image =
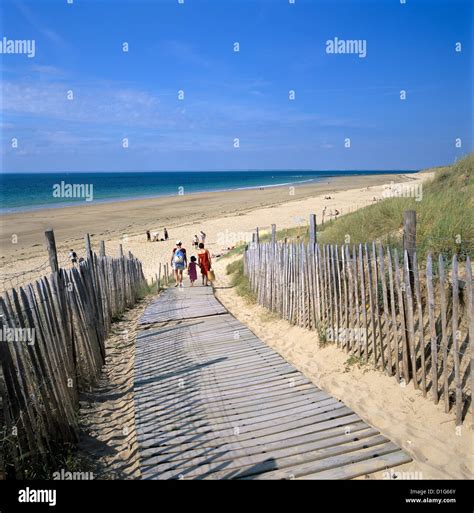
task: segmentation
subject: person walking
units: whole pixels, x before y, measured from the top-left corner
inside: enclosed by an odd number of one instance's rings
[[[191,256],[190,260],[191,260],[188,266],[188,273],[192,287],[194,286],[194,282],[197,281],[197,260],[195,256]]]
[[[198,249],[199,241],[199,239],[197,235],[195,234],[193,238],[193,246],[196,248],[194,249]]]
[[[210,285],[209,284],[208,275],[212,265],[210,254],[208,250],[204,248],[204,243],[199,243],[199,248],[197,252],[199,260],[199,265],[201,270],[202,278],[202,284],[206,286]]]
[[[76,252],[72,249],[71,248],[68,255],[72,265],[74,268],[77,263],[78,259]]]
[[[205,245],[206,235],[202,230],[200,231],[201,243]]]
[[[164,239],[166,242],[169,238],[168,232],[166,228],[164,228]]]
[[[186,250],[182,246],[182,242],[179,240],[176,241],[176,246],[173,250],[171,258],[171,265],[174,271],[175,277],[176,282],[175,287],[183,287],[183,270],[187,268],[187,261]]]

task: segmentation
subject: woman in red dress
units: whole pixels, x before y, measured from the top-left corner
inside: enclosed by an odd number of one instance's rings
[[[208,287],[209,283],[207,274],[211,267],[211,259],[210,254],[208,250],[204,248],[204,244],[199,242],[199,248],[197,252],[199,260],[199,265],[201,270],[202,278],[202,284]]]

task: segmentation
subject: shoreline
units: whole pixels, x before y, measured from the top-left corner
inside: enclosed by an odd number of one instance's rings
[[[332,171],[321,170],[316,172],[327,173],[346,173],[350,172],[354,174],[343,174],[339,176],[336,174],[328,175],[314,176],[307,178],[303,175],[298,175],[294,178],[305,178],[304,180],[297,180],[274,184],[263,184],[213,189],[198,189],[186,194],[200,194],[226,192],[234,192],[244,190],[258,190],[270,188],[293,186],[299,186],[306,183],[312,183],[316,184],[340,178],[347,178],[363,176],[372,177],[370,176],[406,175],[417,174],[423,170],[395,170],[373,171],[344,170]],[[45,203],[28,206],[28,205],[5,207],[0,207],[0,215],[16,214],[27,213],[32,211],[41,210],[59,209],[70,207],[83,207],[92,203],[96,204],[143,200],[159,199],[165,197],[170,197],[179,196],[179,194],[168,192],[166,193],[156,193],[129,197],[125,196],[107,197],[89,201],[87,199],[79,201],[63,201],[55,203]],[[59,173],[22,173],[21,176],[34,176],[38,174],[49,174],[54,175]],[[255,172],[277,173],[283,171],[279,170],[256,170]],[[19,173],[1,173],[0,176],[17,175]],[[291,173],[304,172],[308,172],[308,170],[292,170]],[[105,175],[109,173],[85,173],[89,174]],[[208,173],[220,173],[223,171],[212,171]],[[254,172],[253,170],[243,171],[244,172]],[[78,175],[85,174],[81,172],[77,172]],[[65,183],[63,179],[60,183]],[[152,173],[159,173],[154,171]]]
[[[123,209],[134,212],[138,209],[169,207],[172,202],[191,203],[198,208],[197,202],[212,202],[213,211],[217,200],[221,200],[221,210],[226,214],[232,206],[239,211],[260,206],[277,205],[287,201],[295,201],[325,193],[335,192],[352,187],[388,184],[394,179],[399,182],[412,180],[416,178],[403,174],[376,174],[338,177],[334,177],[327,180],[308,183],[296,183],[214,191],[187,193],[183,195],[167,195],[138,198],[106,200],[70,205],[52,206],[12,212],[0,212],[0,222],[2,226],[0,255],[18,253],[16,246],[8,250],[10,234],[15,234],[28,245],[33,227],[38,229],[42,239],[44,230],[49,227],[61,231],[64,225],[83,225],[82,233],[75,235],[76,240],[90,229],[87,225],[89,214],[108,214],[119,211],[123,215]],[[153,216],[140,216],[139,222],[151,224],[156,221]],[[114,223],[114,230],[130,228],[124,223]],[[240,199],[245,195],[243,209],[240,201],[236,202],[232,197],[238,194]],[[290,188],[294,188],[294,194],[289,193]],[[18,230],[18,226],[25,226],[23,230]],[[140,228],[135,225],[136,234]],[[165,221],[171,217],[164,216]],[[25,249],[26,245],[19,248]]]
[[[0,208],[0,217],[4,215],[25,214],[37,211],[62,209],[72,207],[82,208],[92,204],[99,205],[103,204],[129,202],[145,200],[158,200],[164,198],[180,197],[180,194],[158,194],[156,195],[105,199],[101,199],[90,201],[85,200],[68,203],[67,202],[48,205],[44,204],[29,207],[14,207],[4,209]],[[312,182],[321,183],[313,179],[296,182],[291,182],[280,184],[243,187],[189,192],[185,195],[195,195],[213,193],[235,192],[243,190],[258,190],[270,188],[274,188],[299,185],[299,184]]]
[[[393,183],[419,183],[431,178],[431,173],[411,175],[383,175],[340,177],[327,181],[296,186],[223,192],[193,193],[177,196],[96,204],[85,206],[42,210],[0,216],[2,227],[0,238],[0,288],[4,290],[29,283],[38,277],[49,273],[49,261],[45,244],[44,231],[54,228],[59,266],[69,267],[68,253],[71,248],[80,256],[85,256],[84,235],[89,233],[93,250],[98,251],[99,241],[105,241],[107,255],[116,255],[121,244],[126,255],[130,251],[143,262],[145,276],[149,279],[154,278],[161,264],[168,262],[175,240],[179,238],[189,249],[193,236],[202,230],[207,234],[206,245],[213,255],[220,254],[235,243],[252,233],[258,225],[262,233],[275,223],[280,230],[306,225],[312,212],[320,223],[324,212],[328,221],[336,210],[343,215],[382,199],[383,188]],[[168,229],[170,240],[162,242],[146,242],[146,230],[163,232],[164,226]]]
[[[0,208],[0,218],[3,216],[19,214],[25,214],[37,211],[47,211],[72,207],[77,208],[86,207],[93,204],[96,205],[137,201],[146,200],[158,200],[163,198],[180,197],[180,194],[163,193],[165,194],[154,194],[142,196],[104,198],[88,201],[87,199],[80,201],[52,203],[50,204],[40,204],[31,206],[11,207]],[[388,176],[392,175],[400,177],[401,176],[415,175],[422,171],[395,171],[385,173],[373,172],[369,172],[358,175],[331,176],[318,178],[312,178],[276,184],[257,185],[220,189],[198,190],[186,193],[186,195],[195,195],[219,193],[226,193],[253,190],[260,190],[296,186],[300,187],[304,184],[311,184],[316,185],[324,183],[329,183],[334,180],[361,177]]]

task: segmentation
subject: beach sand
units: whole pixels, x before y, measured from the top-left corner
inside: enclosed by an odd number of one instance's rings
[[[81,431],[78,450],[83,459],[91,465],[95,479],[139,479],[141,475],[139,466],[138,449],[135,426],[134,399],[135,336],[139,328],[138,322],[143,312],[154,297],[150,296],[139,302],[133,309],[124,313],[120,320],[113,323],[111,332],[105,343],[107,356],[100,380],[90,391],[81,394],[79,418]]]
[[[39,276],[49,273],[48,255],[44,243],[44,231],[52,227],[55,233],[59,263],[63,267],[69,266],[67,254],[70,249],[74,249],[80,257],[84,255],[84,233],[90,233],[94,251],[98,251],[99,241],[105,240],[107,254],[117,255],[120,243],[126,253],[130,251],[143,262],[145,274],[150,280],[158,271],[159,263],[168,262],[176,239],[181,239],[190,252],[192,237],[202,229],[207,235],[207,245],[211,253],[218,254],[244,237],[250,237],[256,226],[268,231],[274,222],[279,230],[307,224],[311,213],[315,213],[319,223],[325,206],[327,221],[331,211],[339,210],[342,215],[372,203],[374,198],[380,199],[387,185],[409,181],[416,183],[429,179],[432,173],[406,175],[378,175],[335,178],[328,183],[318,183],[291,188],[283,187],[197,194],[120,202],[92,204],[11,214],[1,216],[0,258],[2,270],[0,274],[0,288],[5,289],[24,284]],[[147,243],[145,234],[146,230],[163,232],[163,226],[168,229],[170,241]],[[330,201],[324,196],[331,196]]]

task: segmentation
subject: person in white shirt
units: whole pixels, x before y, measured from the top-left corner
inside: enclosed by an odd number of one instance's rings
[[[71,248],[68,255],[70,260],[73,267],[77,264],[77,256],[76,252],[72,249]]]

